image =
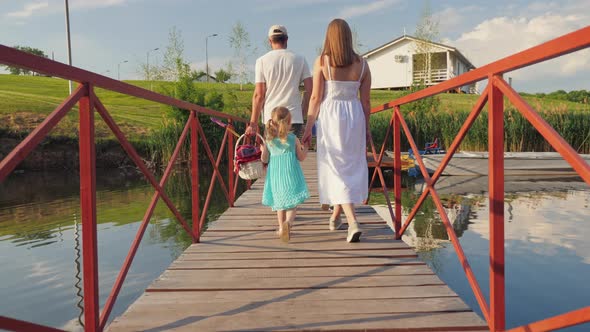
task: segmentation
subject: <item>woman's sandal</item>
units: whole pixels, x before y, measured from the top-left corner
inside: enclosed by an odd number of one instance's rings
[[[340,216],[338,216],[338,217],[334,219],[330,218],[329,221],[329,230],[332,231],[338,230],[340,229],[342,225],[342,221]]]
[[[350,223],[349,224],[347,238],[347,242],[351,243],[360,241],[360,237],[362,233],[362,231],[358,222],[354,221]]]

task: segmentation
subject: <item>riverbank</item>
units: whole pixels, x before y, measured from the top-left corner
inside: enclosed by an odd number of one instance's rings
[[[51,140],[48,142],[42,143],[36,148],[17,166],[16,170],[31,170],[35,171],[46,170],[77,170],[79,167],[79,159],[78,142],[71,139],[64,139],[62,140]],[[119,168],[123,168],[135,166],[120,145],[113,141],[107,141],[97,144],[96,149],[96,167],[108,169]],[[15,147],[21,142],[21,138],[0,137],[0,161]]]
[[[0,137],[3,141],[0,147],[0,158],[4,157],[16,144],[30,132],[67,97],[67,81],[48,77],[0,75]],[[168,106],[96,88],[96,93],[114,119],[141,155],[147,160],[167,160],[165,154],[175,146],[178,135],[169,135]],[[401,111],[419,147],[438,137],[444,147],[450,144],[479,96],[462,94],[442,94],[437,97],[436,107],[429,109],[417,109],[404,106]],[[67,169],[76,168],[78,163],[78,113],[75,106],[49,134],[47,139],[19,166],[25,169]],[[579,153],[590,153],[590,105],[528,96],[522,97],[537,109],[542,110],[542,115]],[[249,118],[254,85],[246,84],[241,91],[239,84],[211,83],[194,82],[205,103],[210,96],[222,96],[221,111],[244,118]],[[508,104],[505,114],[507,151],[551,151],[549,147],[534,129]],[[98,116],[95,131],[97,141],[97,166],[107,168],[131,165],[129,160],[108,128]],[[484,109],[460,148],[473,151],[485,151],[487,147],[487,113]],[[379,145],[383,142],[391,117],[391,110],[375,114],[371,118],[371,128],[374,141]],[[372,90],[371,95],[372,106],[381,105],[408,93],[404,91]],[[157,92],[174,91],[172,82],[127,81],[127,83],[148,89],[152,87]],[[202,122],[213,150],[223,134],[223,130],[216,130],[208,118],[203,117]],[[409,147],[402,134],[402,148],[405,152]],[[386,140],[391,146],[391,138]]]

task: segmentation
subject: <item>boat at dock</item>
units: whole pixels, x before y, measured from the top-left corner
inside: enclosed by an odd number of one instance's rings
[[[506,152],[504,155],[504,168],[506,176],[513,175],[567,175],[576,173],[566,160],[557,152]],[[442,175],[488,175],[488,152],[459,152],[454,154]],[[434,173],[445,156],[444,154],[424,154],[422,158],[426,167],[430,173]],[[586,162],[590,164],[590,154],[582,154],[581,156]]]

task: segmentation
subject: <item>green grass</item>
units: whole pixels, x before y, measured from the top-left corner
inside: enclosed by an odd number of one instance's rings
[[[29,132],[63,101],[68,95],[67,81],[55,78],[5,75],[0,75],[0,133],[19,135]],[[116,121],[132,141],[144,141],[152,131],[161,127],[168,106],[100,89],[95,92]],[[225,111],[246,118],[250,114],[251,99],[254,88],[252,84],[245,85],[241,92],[238,84],[196,83],[197,88],[205,92],[215,91],[223,94],[225,98]],[[542,99],[526,95],[524,99],[534,108],[543,112],[554,114],[575,113],[585,119],[590,109],[588,105],[558,100]],[[478,97],[477,95],[453,94],[440,94],[438,97],[440,101],[438,112],[446,114],[464,114],[472,108]],[[78,113],[72,110],[50,135],[72,138],[77,137]],[[401,91],[376,91],[372,91],[372,106],[382,105],[403,95]],[[164,82],[128,81],[128,83],[145,88],[152,86],[157,93],[172,89],[172,83]],[[374,130],[382,130],[386,127],[392,111],[386,111],[373,117],[372,123]],[[102,121],[97,121],[97,138],[111,141],[113,137]],[[431,118],[434,123],[416,124],[432,127],[438,126],[436,118]],[[452,117],[444,116],[452,121],[459,121],[462,116]],[[574,133],[578,135],[589,131],[581,127],[582,133]],[[427,132],[436,132],[436,130],[423,130],[425,136]],[[430,140],[431,136],[419,139]],[[415,134],[420,135],[421,130]]]

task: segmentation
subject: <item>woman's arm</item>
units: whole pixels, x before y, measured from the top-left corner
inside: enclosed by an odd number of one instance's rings
[[[302,144],[298,138],[296,136],[296,152],[297,158],[299,161],[303,161],[306,158],[308,150],[307,146]]]
[[[313,88],[309,104],[308,111],[306,127],[304,132],[303,139],[303,144],[308,145],[311,139],[311,134],[312,128],[316,121],[319,113],[320,104],[324,93],[324,77],[322,72],[322,68],[319,56],[314,63],[313,82]]]
[[[371,91],[371,73],[369,67],[367,63],[365,63],[365,71],[361,83],[359,90],[360,90],[360,99],[363,110],[365,117],[366,126],[367,146],[371,142],[369,141],[370,135],[370,120],[369,122],[371,111],[370,93]],[[365,61],[363,58],[361,61]]]

